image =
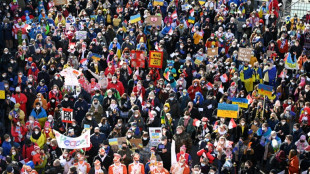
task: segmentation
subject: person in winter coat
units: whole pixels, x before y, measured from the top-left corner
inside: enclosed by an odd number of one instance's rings
[[[102,118],[104,113],[103,108],[99,102],[98,98],[94,98],[93,103],[92,101],[91,109],[90,107],[89,112],[92,112],[93,114],[93,116],[96,122],[99,123],[100,123],[100,122]]]
[[[107,154],[104,147],[101,147],[99,150],[99,151],[98,155],[94,157],[94,161],[98,160],[101,164],[101,167],[106,169],[109,168],[110,165],[112,164],[113,158]]]
[[[292,149],[292,151],[291,149],[288,157],[289,161],[289,165],[288,170],[289,174],[292,174],[299,173],[299,160],[297,155],[297,151],[294,149]]]
[[[60,102],[61,101],[63,97],[60,90],[59,91],[59,87],[57,85],[53,85],[53,88],[51,89],[54,89],[49,92],[49,99],[54,98],[56,98],[56,101]]]
[[[149,112],[148,113],[148,117],[146,122],[146,126],[149,127],[160,127],[161,123],[160,125],[160,119],[157,115],[157,112],[155,111],[151,111]]]
[[[35,81],[37,81],[37,77],[38,77],[39,70],[34,62],[31,64],[31,67],[28,71],[28,76],[31,75],[32,75]]]
[[[35,143],[31,142],[31,140],[27,138],[28,139],[25,139],[24,143],[25,141],[25,143],[22,148],[22,156],[24,159],[29,158],[27,159],[32,160],[32,154],[31,154],[34,149]]]
[[[124,87],[122,83],[119,81],[118,81],[116,76],[113,76],[112,79],[112,81],[108,83],[107,89],[111,89],[112,88],[116,89],[119,93],[121,95],[123,95],[124,91]]]
[[[24,123],[25,118],[25,114],[24,113],[20,108],[20,104],[18,103],[17,102],[14,106],[14,108],[11,112],[10,110],[8,117],[12,124],[19,122]]]
[[[178,123],[178,126],[183,126],[185,128],[185,132],[189,134],[191,136],[195,130],[195,127],[193,125],[193,119],[191,117],[189,112],[187,111],[185,111],[184,116],[185,117],[181,117]]]
[[[37,101],[36,106],[32,111],[30,115],[31,115],[40,123],[41,127],[44,127],[44,125],[47,119],[47,114],[44,108],[40,106],[42,105],[38,102]]]
[[[19,121],[14,123],[13,122],[11,129],[11,134],[13,138],[14,142],[19,143],[23,142],[24,140],[24,136],[26,135],[27,131],[27,129],[25,125]]]
[[[193,80],[192,84],[188,89],[188,91],[187,89],[189,95],[192,101],[193,100],[194,100],[196,92],[198,92],[202,93],[201,86],[200,88],[200,83],[198,82],[201,82],[197,79],[196,79],[194,80]]]
[[[89,127],[91,131],[91,134],[96,126],[97,128],[98,126],[98,125],[94,118],[93,119],[93,114],[91,112],[87,112],[89,113],[86,113],[86,115],[81,124],[81,126],[83,129],[87,126],[85,125],[89,126]]]
[[[80,96],[79,96],[77,101],[74,103],[74,107],[73,107],[74,109],[75,119],[78,124],[82,124],[81,123],[88,110],[88,103]]]
[[[42,133],[40,128],[39,127],[35,127],[33,133],[30,138],[31,142],[35,143],[41,148],[43,148],[44,144],[45,144],[46,140],[45,134]]]
[[[9,135],[7,134],[5,134],[4,137],[4,142],[2,143],[3,153],[2,155],[6,157],[6,156],[10,154],[10,151],[12,147],[11,143],[11,139]]]
[[[189,94],[188,94],[186,89],[183,89],[182,94],[181,93],[178,101],[179,101],[180,108],[185,108],[187,105],[190,100],[191,102],[191,98],[189,96]]]
[[[185,152],[190,153],[192,146],[192,140],[189,134],[185,132],[185,128],[182,126],[178,126],[176,130],[176,134],[173,137],[173,138],[175,141],[176,149],[176,153],[179,153],[180,147],[184,145],[187,147],[187,151]]]
[[[20,104],[20,108],[26,115],[27,113],[26,106],[27,102],[27,98],[25,94],[23,93],[21,93],[21,89],[20,87],[16,87],[15,92],[17,92],[13,95],[12,96],[14,99],[15,97],[16,103],[19,103]]]
[[[145,124],[143,118],[141,116],[141,112],[140,114],[139,110],[135,110],[134,114],[132,115],[128,121],[128,123],[133,123],[134,121],[137,125],[137,126],[140,130],[141,132],[143,129]]]

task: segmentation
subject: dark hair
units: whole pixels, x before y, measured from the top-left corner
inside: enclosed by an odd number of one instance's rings
[[[291,135],[286,135],[286,138],[291,141],[293,140],[293,136]]]
[[[295,126],[299,129],[300,128],[300,124],[299,123],[295,123],[294,126]]]

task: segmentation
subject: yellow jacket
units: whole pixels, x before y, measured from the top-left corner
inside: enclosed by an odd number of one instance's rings
[[[61,23],[64,27],[66,25],[66,21],[64,16],[62,16],[60,21],[59,20],[58,15],[55,19],[55,24],[57,27],[59,23]]]
[[[199,42],[203,37],[196,32],[195,32],[193,36],[194,42],[195,45],[199,44]]]
[[[35,139],[31,136],[30,138],[31,142],[35,143],[42,149],[46,141],[46,138],[44,133],[42,132],[41,131],[41,136],[37,139]]]

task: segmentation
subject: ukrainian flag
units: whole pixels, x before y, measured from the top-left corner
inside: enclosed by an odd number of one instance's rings
[[[190,23],[194,24],[195,22],[195,18],[191,16],[189,16],[188,21]]]
[[[0,82],[0,99],[5,99],[5,90],[4,83],[2,82]]]
[[[236,104],[230,104],[222,103],[218,103],[218,105],[217,116],[219,117],[236,118],[238,117],[239,106]]]
[[[272,98],[272,95],[273,87],[268,85],[260,84],[258,86],[258,93],[262,95],[268,96],[268,97]]]
[[[287,53],[287,54],[284,59],[285,63],[285,68],[290,69],[298,69],[297,65],[296,56],[295,54],[294,57],[294,61],[292,58],[291,53]]]
[[[156,6],[163,6],[164,5],[164,1],[162,0],[154,0],[153,5]]]
[[[206,1],[207,0],[199,0],[199,4],[202,5],[204,5]]]
[[[137,14],[130,17],[130,23],[135,23],[140,21],[141,19],[140,13]]]
[[[93,60],[100,61],[100,60],[102,56],[98,54],[92,53],[92,56],[91,57]]]

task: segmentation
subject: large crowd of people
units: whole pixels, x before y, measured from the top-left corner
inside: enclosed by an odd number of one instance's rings
[[[214,174],[239,173],[243,174],[268,173],[310,174],[310,10],[303,16],[285,16],[282,0],[255,1],[249,0],[74,0],[1,0],[0,5],[0,153],[0,172],[6,174],[166,174]],[[62,148],[58,136],[76,139],[90,131],[89,147],[79,148]],[[150,51],[163,56],[153,66]],[[160,131],[156,140],[150,133],[154,128]],[[228,109],[235,105],[239,100],[237,110]],[[219,104],[228,108],[218,108]],[[115,145],[114,140],[122,140]]]

